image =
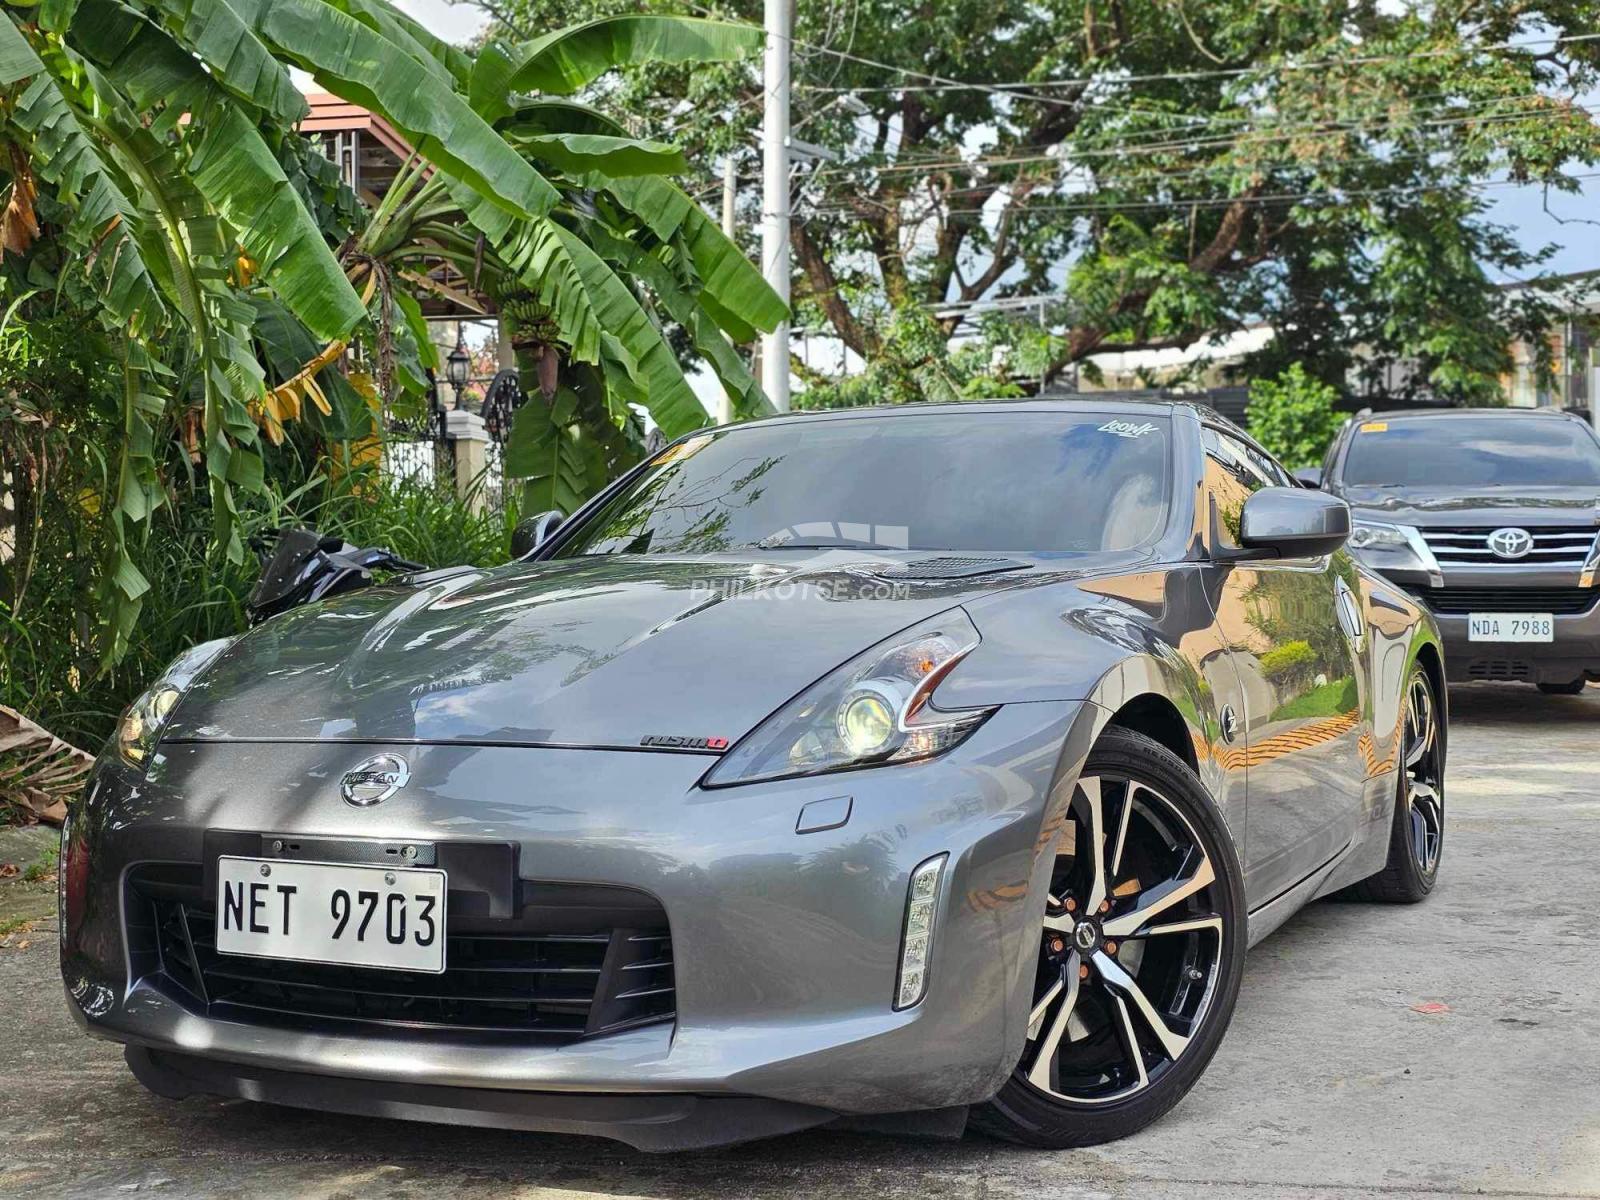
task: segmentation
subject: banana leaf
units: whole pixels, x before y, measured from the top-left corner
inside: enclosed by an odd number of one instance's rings
[[[155,9],[166,17],[162,27],[208,67],[210,77],[221,87],[238,98],[261,109],[285,126],[295,125],[309,112],[305,99],[294,84],[288,72],[225,0],[153,0]]]
[[[487,121],[494,123],[513,112],[509,94],[510,79],[516,65],[498,43],[491,41],[480,48],[467,81],[467,95],[472,108]]]
[[[534,512],[555,509],[571,514],[593,490],[586,457],[580,444],[581,430],[572,422],[579,400],[570,387],[562,387],[548,405],[537,392],[517,410],[505,448],[504,469],[507,476],[524,480],[523,511]]]
[[[554,99],[541,99],[522,102],[509,109],[509,120],[502,121],[499,126],[508,138],[512,138],[544,133],[574,133],[621,137],[630,136],[622,124],[598,110],[573,101]]]
[[[599,363],[602,331],[614,335],[636,361],[639,381],[645,390],[652,419],[672,438],[706,424],[708,415],[685,379],[673,353],[633,293],[614,272],[581,238],[552,220],[520,224],[469,196],[457,196],[473,224],[482,231],[517,279],[549,307],[574,360]]]
[[[259,275],[314,334],[328,341],[345,337],[366,312],[315,221],[251,119],[246,119],[232,96],[197,61],[161,29],[104,0],[88,0],[81,7],[74,30],[86,52],[99,63],[106,79],[141,110],[180,95],[183,109],[190,114],[189,129],[198,139],[186,172],[208,207],[232,227]]]
[[[559,201],[558,193],[445,82],[401,48],[355,18],[320,0],[231,0],[235,7],[261,38],[343,98],[373,110],[395,125],[427,160],[511,215],[527,218],[545,214]]]
[[[441,66],[457,84],[465,85],[471,76],[474,60],[466,51],[441,39],[395,5],[367,0],[329,0],[338,7],[389,39],[407,46],[412,54],[427,65],[429,60]]]
[[[605,190],[665,243],[680,239],[690,254],[707,302],[706,308],[737,343],[752,341],[757,331],[771,332],[789,316],[788,309],[755,267],[695,201],[669,180],[652,177],[606,180]]]
[[[738,351],[731,345],[692,292],[692,285],[681,280],[663,256],[676,257],[676,252],[665,246],[653,254],[632,241],[612,234],[596,221],[586,225],[586,236],[603,258],[644,281],[671,317],[688,333],[697,352],[709,364],[725,390],[732,396],[735,416],[744,419],[766,415],[775,411]]]
[[[592,172],[611,177],[623,177],[688,171],[688,164],[678,148],[658,142],[603,135],[564,133],[540,133],[508,138],[519,149],[571,176],[581,176]]]
[[[314,335],[328,342],[346,337],[367,312],[330,249],[323,236],[256,129],[233,107],[214,106],[197,114],[196,128],[205,131],[189,165],[195,185],[219,214],[233,226],[262,278]]]
[[[6,13],[6,19],[0,21],[0,85],[9,85],[39,73],[43,70],[43,65],[26,40],[13,22],[12,14]]]
[[[559,95],[574,94],[610,70],[623,66],[649,62],[672,63],[700,63],[738,60],[763,46],[763,31],[755,26],[697,18],[648,15],[612,16],[552,32],[519,47],[520,61],[511,81],[512,89]]]
[[[51,75],[39,74],[17,100],[13,116],[17,126],[32,136],[31,155],[36,172],[56,187],[58,198],[72,206],[75,216],[66,231],[67,241],[82,252],[92,275],[98,281],[96,292],[118,324],[134,332],[155,326],[166,308],[135,237],[141,219],[136,206],[127,193],[125,179],[106,162],[94,140],[86,134]]]
[[[470,62],[462,51],[445,43],[391,5],[360,0],[325,0],[340,11],[352,17],[401,49],[414,60],[453,87],[458,83],[464,83],[469,76]],[[465,67],[458,76],[455,67]]]

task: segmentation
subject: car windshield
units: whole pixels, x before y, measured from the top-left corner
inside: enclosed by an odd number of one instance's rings
[[[639,478],[585,522],[557,556],[632,553],[673,554],[828,547],[1065,553],[1130,549],[1152,541],[1164,527],[1170,496],[1170,419],[1159,415],[989,410],[980,412],[911,412],[758,424],[698,436],[665,449]]]
[[[1358,426],[1339,475],[1345,485],[1366,486],[1525,487],[1577,485],[1600,486],[1600,445],[1588,430],[1574,421],[1531,415],[1524,417],[1495,416],[1489,417],[1443,416],[1409,420],[1368,420]]]

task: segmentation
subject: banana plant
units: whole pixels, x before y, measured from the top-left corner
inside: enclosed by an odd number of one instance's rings
[[[221,553],[242,558],[236,494],[261,488],[260,428],[275,437],[307,400],[326,411],[342,349],[363,338],[384,357],[410,345],[412,369],[380,361],[379,380],[417,383],[416,357],[428,352],[417,303],[406,289],[432,262],[449,261],[513,314],[533,400],[518,411],[507,466],[529,480],[530,499],[571,508],[636,450],[639,407],[670,435],[707,421],[662,330],[677,324],[749,415],[765,402],[723,334],[742,342],[782,320],[786,310],[753,268],[669,177],[686,166],[673,148],[632,138],[604,113],[569,99],[612,68],[645,61],[705,62],[748,55],[761,41],[756,29],[687,18],[622,16],[555,31],[520,47],[489,45],[473,56],[442,42],[384,0],[0,0],[0,184],[10,164],[5,249],[22,254],[35,236],[58,238],[69,268],[62,287],[83,295],[123,352],[125,438],[109,512],[115,550],[107,567],[108,659],[121,656],[148,585],[137,563],[138,527],[172,496],[161,432],[174,432],[205,481]],[[306,143],[295,128],[308,110],[288,70],[306,70],[322,88],[385,117],[416,151],[377,210],[338,228],[317,201]]]

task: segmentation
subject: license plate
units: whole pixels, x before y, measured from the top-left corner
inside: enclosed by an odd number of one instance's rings
[[[225,856],[218,859],[216,950],[224,954],[441,974],[445,968],[446,873],[430,869],[294,862]]]
[[[1554,641],[1554,626],[1552,613],[1473,613],[1469,615],[1468,634],[1469,641],[1506,643],[1529,642],[1548,643]]]

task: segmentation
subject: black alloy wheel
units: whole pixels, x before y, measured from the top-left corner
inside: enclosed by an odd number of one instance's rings
[[[1355,898],[1384,902],[1417,903],[1430,894],[1436,882],[1444,843],[1444,784],[1446,737],[1433,680],[1423,666],[1415,664],[1408,679],[1403,719],[1395,812],[1387,864],[1380,872],[1354,885],[1349,891]]]
[[[1099,1143],[1127,1135],[1163,1115],[1189,1090],[1215,1052],[1231,1017],[1241,976],[1247,932],[1237,853],[1219,812],[1189,767],[1148,737],[1114,727],[1104,735],[1078,781],[1057,848],[1046,902],[1025,1047],[1012,1077],[994,1100],[973,1113],[977,1127],[1010,1140],[1055,1148]]]

